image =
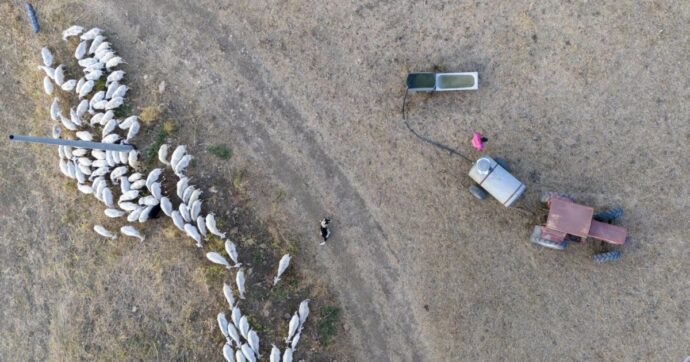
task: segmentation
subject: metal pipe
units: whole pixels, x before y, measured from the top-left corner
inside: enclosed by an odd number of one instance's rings
[[[18,141],[48,144],[69,146],[90,149],[96,149],[114,151],[129,151],[134,149],[134,146],[130,144],[116,144],[93,142],[77,140],[70,140],[39,137],[20,135],[14,135],[10,134],[8,138],[12,141]]]

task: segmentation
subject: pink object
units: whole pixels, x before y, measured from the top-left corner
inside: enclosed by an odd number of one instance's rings
[[[579,236],[585,238],[589,237],[605,241],[609,243],[623,245],[627,236],[627,230],[622,227],[597,221],[592,219],[594,212],[593,208],[571,202],[570,200],[557,196],[553,196],[548,200],[549,213],[546,225],[542,227],[540,237],[556,243],[562,243],[568,234]]]
[[[471,142],[473,147],[479,151],[483,150],[484,147],[483,138],[481,134],[477,132],[473,132],[473,134]]]

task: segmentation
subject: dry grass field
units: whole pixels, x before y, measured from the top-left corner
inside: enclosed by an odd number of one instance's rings
[[[41,46],[61,47],[60,31],[73,23],[104,28],[126,63],[132,110],[149,118],[140,147],[151,148],[162,139],[174,144],[188,144],[196,159],[189,172],[209,193],[208,206],[231,225],[243,258],[255,264],[248,309],[266,329],[265,345],[286,332],[282,313],[292,313],[301,298],[313,298],[313,317],[295,357],[311,361],[631,361],[681,361],[690,354],[690,286],[688,242],[690,238],[690,80],[690,4],[686,1],[515,1],[505,2],[431,1],[312,2],[300,1],[44,1],[34,2],[43,30],[32,35],[22,8],[10,3],[0,4],[0,70],[2,133],[49,135],[48,96],[43,95],[37,66]],[[81,195],[59,172],[54,148],[5,143],[0,160],[0,246],[0,360],[221,360],[222,337],[217,331],[215,316],[222,308],[222,274],[164,220],[147,224],[145,242],[99,239],[90,228],[103,220],[100,203]],[[620,205],[627,212],[621,221],[633,238],[618,263],[592,264],[595,243],[572,245],[565,252],[540,249],[527,241],[536,219],[505,208],[493,200],[478,202],[467,191],[469,165],[414,138],[402,122],[400,110],[407,71],[479,71],[481,87],[476,92],[415,95],[410,99],[408,120],[417,131],[476,158],[481,155],[468,146],[472,130],[488,136],[487,153],[508,160],[512,173],[528,187],[521,205],[536,210],[539,191],[560,190],[597,209]],[[265,280],[286,250],[297,255],[283,291],[269,290]],[[319,246],[318,220],[327,215],[333,218],[333,235],[327,246]]]

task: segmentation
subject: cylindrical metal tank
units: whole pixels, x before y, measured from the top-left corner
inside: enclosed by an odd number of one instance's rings
[[[525,186],[489,156],[485,156],[476,161],[469,172],[469,176],[480,186],[506,207],[510,207],[525,191]]]

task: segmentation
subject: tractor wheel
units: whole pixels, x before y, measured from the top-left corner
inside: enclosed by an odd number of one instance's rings
[[[486,195],[487,197],[487,192],[483,189],[477,185],[473,185],[469,187],[469,192],[478,199],[481,200],[485,199]]]
[[[548,203],[549,200],[551,196],[557,196],[568,199],[569,201],[574,202],[575,202],[574,198],[571,196],[567,194],[559,192],[551,192],[547,191],[541,193],[539,198],[540,202],[544,203]]]
[[[601,222],[611,222],[617,219],[622,216],[624,212],[622,208],[613,208],[608,210],[597,213],[593,216],[593,220],[594,219]]]
[[[550,198],[551,194],[550,192],[541,192],[539,197],[539,201],[542,203],[547,203],[549,198]]]
[[[534,230],[530,238],[530,241],[535,244],[545,247],[557,250],[562,250],[566,249],[568,243],[566,239],[561,243],[556,243],[552,241],[545,239],[541,238],[541,226],[535,226]]]
[[[503,168],[507,171],[510,172],[510,169],[508,168],[508,164],[506,160],[502,158],[494,158],[494,161]]]
[[[592,256],[592,260],[597,263],[609,262],[614,261],[620,259],[621,255],[620,251],[616,250],[615,250],[613,251],[612,251],[601,253],[596,254]]]

